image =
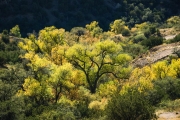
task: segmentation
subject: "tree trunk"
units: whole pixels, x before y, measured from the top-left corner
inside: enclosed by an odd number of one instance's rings
[[[90,92],[93,94],[97,93],[96,92],[96,87],[92,86],[94,87],[90,87]]]
[[[91,93],[94,94],[96,93],[97,83],[98,79],[96,79],[93,84],[90,88]]]

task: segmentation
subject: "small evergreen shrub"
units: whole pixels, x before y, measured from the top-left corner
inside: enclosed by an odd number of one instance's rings
[[[125,30],[121,30],[123,31],[121,32],[123,36],[130,36],[130,31],[127,29],[123,29]]]
[[[157,37],[151,36],[151,37],[147,39],[142,41],[141,44],[147,47],[151,48],[155,46],[160,45],[163,43],[163,38],[161,37]]]

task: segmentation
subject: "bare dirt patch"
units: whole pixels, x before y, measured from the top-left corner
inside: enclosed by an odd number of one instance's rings
[[[158,118],[158,120],[180,120],[180,113],[178,112],[161,112],[163,113],[159,113]]]

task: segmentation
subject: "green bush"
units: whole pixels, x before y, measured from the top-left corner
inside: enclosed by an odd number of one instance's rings
[[[134,43],[136,43],[140,42],[144,40],[146,40],[146,39],[145,35],[141,34],[137,35],[136,35],[133,40]]]
[[[147,50],[148,49],[143,46],[139,44],[128,44],[125,46],[123,46],[123,50],[128,53],[134,58],[137,56],[141,55],[147,51]]]
[[[123,36],[130,36],[130,31],[127,29],[123,29],[125,30],[121,30],[123,31],[121,32]]]
[[[144,36],[147,38],[149,38],[151,34],[150,30],[146,30],[144,33]]]
[[[151,34],[154,34],[156,31],[156,27],[155,26],[151,26],[150,28],[149,26],[149,30]]]
[[[166,100],[162,101],[159,105],[159,108],[168,110],[169,111],[174,111],[179,109],[180,107],[180,99],[175,99],[177,100]]]
[[[3,30],[2,35],[1,33],[1,38],[4,43],[9,43],[9,38],[8,31],[7,30]]]
[[[150,91],[149,90],[148,98],[151,102],[153,105],[157,105],[159,103],[163,100],[167,100],[169,99],[174,100],[178,98],[180,98],[180,79],[166,78],[165,79],[157,80],[153,82],[154,86],[154,89]]]
[[[18,25],[14,26],[11,30],[10,28],[10,35],[17,37],[21,37],[20,30],[19,26]]]
[[[107,106],[107,118],[111,120],[150,120],[154,118],[155,117],[154,113],[154,109],[145,98],[145,96],[136,90],[134,91],[130,91],[127,93],[121,95],[119,94],[115,94],[111,100],[109,102]]]
[[[163,43],[163,38],[161,37],[156,37],[152,36],[147,39],[142,41],[141,44],[147,47],[151,48],[155,46],[160,45]]]
[[[5,50],[6,44],[0,40],[0,51],[3,50],[1,51]]]

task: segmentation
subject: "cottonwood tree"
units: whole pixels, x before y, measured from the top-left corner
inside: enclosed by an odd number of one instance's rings
[[[119,19],[117,20],[116,20],[110,24],[110,30],[116,34],[119,34],[123,31],[121,30],[124,30],[125,26],[125,22],[123,20]]]
[[[128,63],[131,59],[131,57],[130,56],[126,54],[122,54],[122,49],[121,45],[115,43],[115,42],[109,40],[105,40],[107,41],[97,42],[92,45],[86,45],[76,44],[69,49],[66,53],[66,56],[70,63],[72,63],[75,67],[83,72],[86,78],[86,81],[88,85],[91,92],[91,93],[95,93],[99,82],[101,77],[106,74],[111,74],[116,77],[119,78],[125,77],[126,76],[129,69]]]

